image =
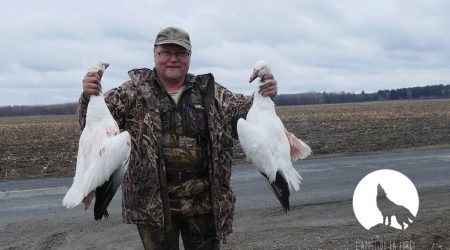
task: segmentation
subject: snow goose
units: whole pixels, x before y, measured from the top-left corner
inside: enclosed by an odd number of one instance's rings
[[[293,167],[292,162],[296,160],[305,158],[312,153],[309,146],[289,132],[285,128],[275,111],[275,105],[270,97],[263,97],[259,92],[259,87],[265,83],[260,77],[270,73],[270,69],[268,63],[264,61],[258,61],[255,66],[250,82],[258,77],[260,78],[258,86],[254,94],[253,104],[248,113],[246,119],[239,119],[237,125],[238,137],[242,148],[248,160],[252,162],[260,173],[264,176],[267,183],[281,204],[285,212],[290,210],[289,202],[290,190],[299,191],[302,178],[298,172]]]
[[[121,132],[115,120],[114,120],[107,107],[102,93],[98,96],[92,95],[87,108],[86,119],[86,124],[80,136],[75,176],[72,186],[68,191],[63,200],[63,205],[68,208],[73,208],[83,202],[86,210],[91,202],[96,189],[96,202],[94,210],[95,219],[101,219],[102,216],[108,218],[108,213],[106,209],[122,181],[128,165],[131,148],[131,140],[130,135],[127,131]],[[103,71],[107,68],[109,64],[101,62],[95,62],[89,67],[88,72],[94,72]]]

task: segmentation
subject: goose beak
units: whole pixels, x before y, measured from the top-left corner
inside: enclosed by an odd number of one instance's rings
[[[254,69],[252,75],[250,77],[249,83],[253,82],[258,76],[259,70]]]
[[[97,73],[99,73],[99,75],[101,70],[101,77],[102,76],[104,72],[108,67],[110,64],[108,63],[102,63],[102,66],[104,66],[104,69],[100,69]]]

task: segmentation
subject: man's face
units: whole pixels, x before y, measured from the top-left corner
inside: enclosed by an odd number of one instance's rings
[[[190,52],[181,46],[173,44],[168,44],[166,45],[160,45],[155,48],[154,58],[156,71],[159,77],[164,83],[169,82],[177,83],[175,82],[183,81],[189,69],[190,61]]]

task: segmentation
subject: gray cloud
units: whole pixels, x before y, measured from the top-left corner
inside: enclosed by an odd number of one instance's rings
[[[46,0],[35,2],[19,0],[0,4],[0,31],[2,35],[0,42],[0,105],[50,104],[76,101],[81,92],[81,80],[87,67],[92,60],[101,59],[112,63],[103,80],[104,89],[110,89],[127,80],[127,71],[132,68],[153,67],[153,38],[160,29],[170,25],[180,26],[190,32],[193,45],[191,72],[197,74],[212,72],[216,80],[233,91],[250,94],[255,87],[246,83],[254,62],[259,59],[265,59],[271,63],[281,93],[312,91],[371,91],[412,86],[447,83],[450,76],[449,16],[450,4],[446,1],[389,1],[281,1],[276,3],[256,1],[219,1],[211,3],[151,1],[129,1],[121,3],[106,1],[77,1],[67,2]]]

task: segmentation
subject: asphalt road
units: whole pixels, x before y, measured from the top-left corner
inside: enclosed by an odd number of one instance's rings
[[[399,171],[408,177],[416,186],[420,195],[431,193],[435,190],[450,187],[450,149],[415,151],[314,159],[299,161],[295,166],[304,179],[300,192],[291,194],[291,212],[287,215],[283,214],[280,205],[252,165],[234,165],[232,180],[232,186],[237,199],[234,222],[234,232],[223,248],[237,248],[246,249],[250,246],[255,249],[274,249],[291,248],[286,246],[307,246],[300,238],[294,243],[272,242],[262,244],[258,239],[266,237],[261,232],[276,228],[295,228],[298,224],[310,228],[326,225],[338,225],[348,223],[358,223],[351,210],[333,215],[333,211],[324,211],[325,217],[312,211],[307,218],[300,218],[301,213],[307,214],[309,209],[315,207],[315,211],[332,203],[346,203],[343,209],[348,210],[356,186],[363,177],[373,171],[381,169],[391,169]],[[62,208],[62,199],[72,182],[72,178],[60,178],[56,179],[41,179],[0,182],[0,235],[0,249],[50,249],[142,249],[135,226],[121,223],[121,195],[116,195],[109,209],[110,219],[106,221],[94,222],[92,207],[85,212],[81,206],[73,209]],[[244,238],[241,233],[251,231],[261,235]],[[257,223],[269,217],[268,223]],[[423,204],[419,205],[419,213]],[[285,225],[277,225],[278,221]],[[252,246],[252,239],[256,242]]]

